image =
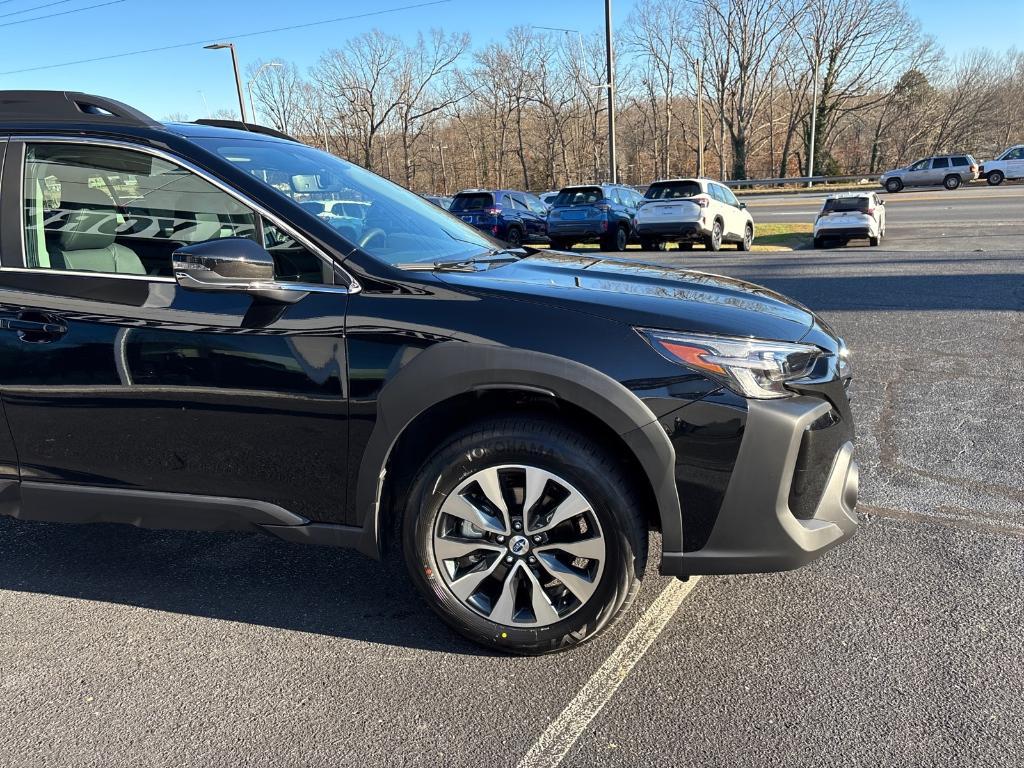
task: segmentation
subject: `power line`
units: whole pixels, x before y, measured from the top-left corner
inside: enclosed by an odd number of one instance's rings
[[[125,2],[127,0],[110,0],[110,1],[80,8],[20,20],[0,24],[0,28],[23,24],[77,13],[118,4]],[[17,14],[7,14],[11,16]]]
[[[6,18],[12,16],[52,7],[58,5],[63,5],[77,0],[56,0],[55,2],[51,2],[40,5],[22,9],[23,10],[13,11],[0,15],[0,18]]]
[[[227,39],[244,39],[273,33],[293,31],[322,25],[354,20],[449,3],[453,0],[430,0],[428,1],[341,17],[239,34],[226,34],[215,37],[183,43],[60,63],[0,72],[0,76],[13,75],[110,60],[132,56],[191,47],[217,42]],[[101,5],[111,5],[126,0],[113,0]]]

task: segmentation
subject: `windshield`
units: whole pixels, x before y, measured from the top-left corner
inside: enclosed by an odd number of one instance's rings
[[[497,244],[480,232],[415,194],[364,169],[326,153],[301,144],[242,138],[197,138],[196,142],[314,212],[369,255],[392,265],[415,262],[434,262],[473,258],[495,249]]]
[[[604,199],[604,195],[601,187],[590,187],[563,189],[558,195],[554,202],[554,206],[590,205],[598,203]]]
[[[664,199],[688,198],[701,194],[702,191],[699,183],[692,181],[683,181],[663,184],[657,184],[651,185],[644,196],[651,200]]]

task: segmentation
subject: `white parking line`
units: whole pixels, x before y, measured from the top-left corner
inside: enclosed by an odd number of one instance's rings
[[[520,761],[517,768],[557,768],[586,728],[607,703],[663,630],[678,608],[697,584],[700,577],[692,577],[686,582],[674,580],[665,588],[599,669],[595,672],[575,697],[555,720],[550,724]]]

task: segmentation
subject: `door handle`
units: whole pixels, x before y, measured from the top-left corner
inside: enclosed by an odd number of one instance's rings
[[[17,332],[20,340],[30,343],[44,343],[52,341],[68,332],[68,327],[55,318],[35,313],[31,313],[41,319],[31,319],[21,316],[10,318],[0,318],[0,331]]]

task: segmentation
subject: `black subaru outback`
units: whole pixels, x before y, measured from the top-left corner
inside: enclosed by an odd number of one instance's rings
[[[445,621],[478,642],[520,653],[544,653],[585,641],[610,624],[635,595],[648,558],[648,531],[662,531],[661,573],[677,576],[773,571],[801,566],[853,534],[857,491],[846,346],[809,310],[764,288],[724,277],[624,260],[528,249],[512,250],[415,195],[360,168],[257,125],[161,124],[118,102],[77,93],[4,91],[0,96],[0,379],[0,513],[27,520],[124,523],[161,528],[261,531],[289,541],[354,547],[375,558],[390,553],[405,559],[413,582]],[[346,210],[344,228],[313,211]]]

